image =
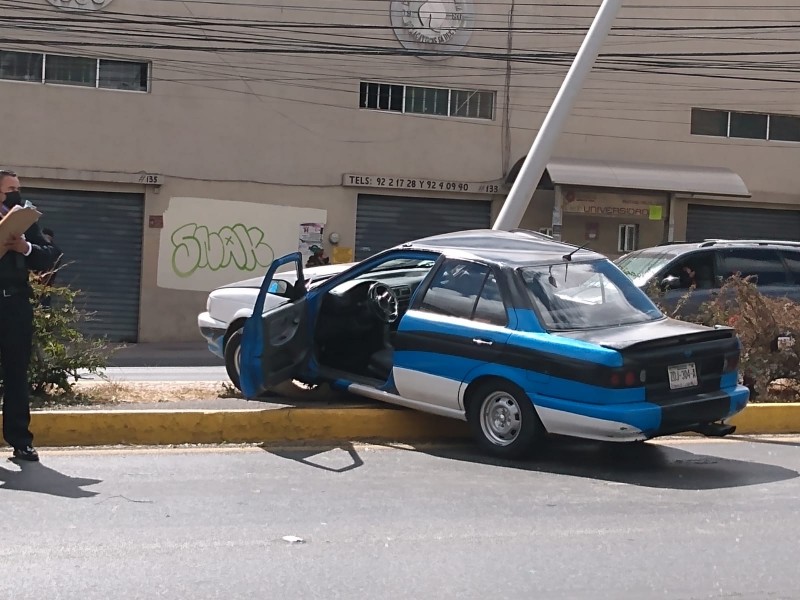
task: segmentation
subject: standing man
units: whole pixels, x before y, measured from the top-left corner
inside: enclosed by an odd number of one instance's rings
[[[33,308],[31,302],[32,291],[29,281],[29,271],[42,271],[50,269],[55,262],[54,249],[42,235],[39,225],[35,223],[22,236],[13,236],[1,241],[7,251],[0,261],[0,363],[2,367],[4,382],[3,413],[3,437],[12,448],[14,457],[21,460],[38,461],[39,457],[33,445],[33,435],[30,430],[30,412],[28,370],[32,348],[33,328]],[[13,206],[22,204],[20,193],[21,185],[15,172],[0,169],[0,214],[5,215]]]

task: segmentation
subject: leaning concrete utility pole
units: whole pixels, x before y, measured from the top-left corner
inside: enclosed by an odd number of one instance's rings
[[[545,170],[559,136],[586,77],[592,69],[594,62],[622,4],[622,0],[603,0],[598,12],[585,38],[537,135],[493,226],[493,230],[510,230],[518,227],[533,194]]]

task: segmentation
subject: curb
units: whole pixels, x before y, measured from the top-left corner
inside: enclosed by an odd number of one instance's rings
[[[414,411],[389,408],[282,408],[278,409],[241,409],[217,411],[196,410],[108,411],[44,411],[32,413],[32,428],[37,446],[163,445],[237,443],[270,443],[316,441],[384,440],[389,441],[428,441],[466,438],[469,430],[464,422]]]
[[[209,444],[230,443],[269,443],[319,441],[372,441],[410,442],[462,440],[470,436],[465,422],[415,411],[393,408],[310,408],[244,409],[217,411],[195,410],[105,411],[37,411],[32,414],[32,428],[37,446],[54,447],[77,446]],[[784,404],[765,404],[750,405],[730,422],[737,426],[736,434],[779,434],[800,433],[800,403]]]

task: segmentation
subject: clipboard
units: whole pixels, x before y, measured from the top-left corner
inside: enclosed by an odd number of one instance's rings
[[[28,207],[24,207],[17,205],[12,208],[0,221],[0,259],[8,252],[3,244],[9,237],[21,235],[37,222],[42,213],[34,208]]]

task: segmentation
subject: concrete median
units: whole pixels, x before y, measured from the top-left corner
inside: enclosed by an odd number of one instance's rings
[[[38,446],[49,447],[115,445],[153,445],[243,443],[293,443],[309,441],[342,441],[429,442],[467,439],[469,434],[466,423],[409,410],[387,407],[286,407],[266,409],[215,410],[71,410],[39,411],[32,414],[32,426]],[[781,434],[800,433],[800,403],[765,404],[750,404],[732,423],[737,425],[737,434]]]

